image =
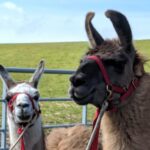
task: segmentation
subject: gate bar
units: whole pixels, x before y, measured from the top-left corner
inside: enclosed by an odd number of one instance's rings
[[[2,123],[1,127],[2,125],[1,130],[4,132],[1,132],[1,147],[2,149],[6,149],[6,136],[7,131],[6,127],[7,129],[6,124],[7,116],[6,118],[7,114],[7,106],[6,101],[3,101],[2,104]],[[2,98],[3,100],[6,96],[6,91],[7,89],[5,84],[3,80],[3,89]]]

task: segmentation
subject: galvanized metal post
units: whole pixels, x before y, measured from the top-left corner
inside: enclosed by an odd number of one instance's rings
[[[1,147],[2,149],[6,149],[6,139],[7,125],[6,118],[7,120],[7,105],[5,101],[3,101],[2,104],[2,125],[1,125],[3,132],[2,130],[1,137]],[[6,95],[6,91],[7,89],[5,84],[3,81],[3,87],[2,96],[2,100],[4,100]]]
[[[82,106],[82,124],[87,125],[87,105],[83,105],[85,106]]]

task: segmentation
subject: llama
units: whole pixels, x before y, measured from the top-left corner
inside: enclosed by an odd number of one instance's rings
[[[39,103],[38,98],[39,100],[39,93],[37,89],[38,84],[41,76],[44,70],[44,61],[41,61],[38,67],[32,77],[28,82],[15,82],[11,77],[5,68],[1,65],[0,66],[0,74],[7,87],[6,101],[7,100],[8,101],[7,114],[7,118],[9,131],[10,143],[11,148],[15,143],[19,136],[18,129],[22,130],[23,129],[30,123],[30,125],[24,134],[22,139],[23,143],[19,142],[16,145],[13,149],[16,150],[21,150],[25,148],[25,150],[43,150],[45,149],[44,142],[44,135],[43,133],[41,120]]]
[[[130,26],[127,19],[124,15],[119,12],[112,10],[108,10],[105,14],[111,21],[114,27],[119,38],[111,40],[104,40],[102,36],[98,33],[92,24],[91,20],[94,16],[93,12],[88,13],[86,17],[86,30],[91,46],[91,47],[85,55],[81,60],[78,68],[74,74],[70,79],[71,83],[70,94],[73,99],[77,104],[81,105],[92,104],[101,110],[102,105],[108,98],[109,91],[111,91],[111,101],[109,101],[109,106],[108,111],[105,112],[101,123],[101,131],[99,135],[101,143],[99,141],[99,150],[150,150],[150,122],[149,124],[150,116],[150,96],[149,92],[150,88],[150,75],[146,73],[143,66],[145,61],[137,52],[137,51],[134,47],[132,40],[132,34]],[[61,131],[56,130],[51,133],[48,140],[55,141],[50,143],[48,148],[52,147],[58,147],[57,150],[85,150],[87,141],[88,141],[90,132],[86,127],[81,126],[77,126],[75,130],[70,133],[71,128],[67,129],[60,129]],[[103,72],[105,70],[112,84],[107,87],[105,79],[106,77]],[[100,60],[104,69],[100,70],[99,66],[95,60],[91,59],[93,56]],[[117,88],[115,90],[114,85],[120,89],[125,92],[123,93],[117,92]],[[51,136],[55,133],[59,139],[58,141]],[[126,93],[130,91],[130,87],[132,87],[132,91],[128,96]],[[116,111],[110,111],[115,107]],[[124,101],[120,100],[125,97]],[[55,142],[57,142],[57,146]]]

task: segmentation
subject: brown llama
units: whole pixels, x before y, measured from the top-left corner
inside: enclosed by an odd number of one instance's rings
[[[133,44],[132,38],[132,34],[129,23],[124,15],[119,12],[112,10],[106,11],[106,15],[111,21],[118,35],[118,40],[104,40],[100,34],[96,30],[92,24],[91,21],[94,15],[92,12],[87,14],[86,19],[86,30],[91,46],[89,50],[81,60],[78,68],[74,74],[70,79],[71,83],[70,95],[77,104],[81,105],[92,104],[100,109],[102,105],[108,96],[108,91],[104,76],[98,65],[95,60],[88,59],[89,56],[95,56],[101,60],[102,64],[106,70],[112,84],[122,88],[125,92],[129,91],[130,85],[134,88],[131,93],[127,96],[114,90],[112,85],[110,89],[113,94],[111,96],[111,101],[109,101],[109,109],[105,113],[102,120],[101,125],[101,132],[100,137],[101,145],[99,142],[99,150],[150,150],[150,122],[149,124],[150,116],[150,96],[149,92],[150,88],[150,75],[144,71],[144,61],[137,52]],[[53,141],[48,145],[51,149],[60,150],[85,150],[87,142],[89,138],[90,132],[86,127],[78,126],[73,128],[56,130],[51,133],[48,138],[49,141]],[[115,112],[109,111],[113,108],[117,109]],[[123,96],[125,97],[124,101],[120,101]],[[135,85],[135,81],[138,81],[138,86]],[[56,137],[53,137],[55,133]]]

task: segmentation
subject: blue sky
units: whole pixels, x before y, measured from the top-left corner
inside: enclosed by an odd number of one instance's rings
[[[134,39],[150,39],[150,1],[146,0],[139,1],[135,0],[127,0],[123,1],[119,0],[9,0],[11,1],[4,0],[0,0],[0,43],[17,43],[40,42],[48,42],[71,41],[87,41],[84,25],[85,16],[88,11],[94,11],[96,14],[93,23],[97,29],[101,34],[105,38],[112,38],[117,36],[114,30],[110,21],[105,17],[104,12],[108,9],[114,9],[120,11],[126,15],[131,25]]]

